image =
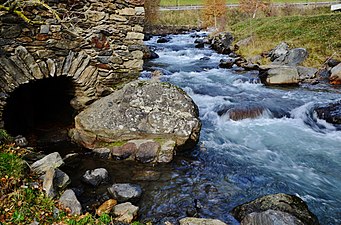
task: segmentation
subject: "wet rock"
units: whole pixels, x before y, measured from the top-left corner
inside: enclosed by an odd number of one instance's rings
[[[106,201],[96,210],[96,214],[100,216],[104,213],[107,214],[109,214],[113,208],[113,207],[117,205],[117,201],[114,199],[110,199]]]
[[[156,171],[148,170],[144,170],[142,171],[135,171],[133,174],[132,180],[137,181],[156,181],[160,179],[161,175],[161,173]]]
[[[206,61],[211,60],[209,59],[211,58],[206,56],[199,59],[201,61]]]
[[[284,194],[280,193],[280,194],[269,195],[261,197],[255,200],[241,205],[234,208],[231,213],[239,221],[241,221],[248,215],[255,212],[257,213],[262,212],[269,210],[281,211],[289,214],[295,217],[299,220],[304,224],[309,225],[319,225],[317,217],[309,211],[308,207],[303,200],[296,196]]]
[[[240,224],[243,225],[289,225],[287,224],[294,225],[305,225],[300,220],[296,218],[296,217],[284,212],[272,210],[266,210],[268,211],[256,213],[258,212],[256,212],[249,214],[242,220]]]
[[[330,83],[331,84],[336,85],[340,85],[341,83],[341,63],[339,63],[339,64],[331,69],[331,74],[329,79]]]
[[[130,223],[137,217],[137,215],[139,208],[139,207],[133,205],[129,202],[124,203],[120,204],[119,204],[115,206],[113,212],[116,217],[115,220],[118,221],[131,224]]]
[[[82,180],[86,183],[96,187],[97,186],[103,183],[104,183],[108,182],[109,178],[109,176],[108,171],[104,168],[96,168],[98,169],[91,170],[87,170],[83,176],[82,175]]]
[[[228,58],[226,59],[221,59],[219,65],[220,68],[228,68],[226,69],[232,68],[232,67],[234,64],[235,60],[232,58]]]
[[[15,144],[20,147],[26,147],[28,144],[28,142],[26,138],[20,135],[18,136],[16,136],[14,140]]]
[[[205,44],[203,43],[199,43],[195,45],[195,48],[204,48],[205,46]]]
[[[170,140],[175,143],[172,147],[172,151],[186,149],[192,149],[197,143],[199,136],[201,127],[201,123],[198,117],[198,108],[189,96],[181,89],[167,83],[162,83],[155,81],[134,81],[126,85],[121,89],[95,102],[75,117],[75,128],[70,132],[73,140],[82,145],[90,149],[102,148],[102,146],[121,146],[130,141],[147,140],[159,143],[162,149],[168,149]],[[164,153],[161,151],[156,151],[154,147],[148,153],[148,161],[153,157],[153,162],[158,162],[159,155]],[[124,149],[112,147],[112,157],[126,157]],[[141,158],[140,153],[147,151],[137,151],[140,152],[137,158]],[[130,149],[127,155],[134,154]]]
[[[152,50],[150,46],[144,46],[143,50],[142,48],[143,55],[143,59],[152,59],[159,58],[159,55],[153,50]]]
[[[141,196],[142,192],[142,190],[140,186],[135,184],[121,183],[123,184],[113,184],[110,188],[109,186],[108,191],[114,199],[115,199],[119,202],[123,202],[136,200]]]
[[[288,66],[283,66],[279,65],[277,66],[273,65],[270,65],[266,66],[262,66],[260,67],[262,71],[261,71],[259,76],[261,80],[262,83],[268,85],[297,85],[299,82],[299,76],[296,67]]]
[[[80,162],[81,162],[81,158],[79,154],[77,153],[70,153],[72,154],[67,154],[63,159],[63,160],[67,166],[73,167],[77,167]]]
[[[215,219],[206,219],[202,218],[186,217],[188,218],[184,218],[179,221],[180,225],[227,225],[227,224],[219,220]]]
[[[222,32],[215,35],[211,38],[211,48],[218,52],[219,53],[224,54],[228,54],[232,52],[231,46],[234,39],[231,33],[227,32]]]
[[[325,106],[318,106],[315,110],[319,118],[325,120],[330,123],[335,124],[341,124],[341,101],[338,102],[329,104]]]
[[[161,147],[159,143],[153,142],[145,142],[147,143],[143,143],[140,145],[136,154],[136,160],[141,162],[144,163],[148,163],[154,161],[157,156],[158,153],[160,148]]]
[[[37,161],[32,164],[31,167],[32,171],[36,172],[37,174],[41,174],[45,173],[48,169],[53,168],[57,168],[64,164],[64,163],[59,153],[57,152],[53,153],[52,153]]]
[[[170,38],[166,37],[160,37],[157,41],[157,43],[168,43],[170,40]]]
[[[111,150],[108,148],[98,148],[100,149],[95,149],[93,150],[94,156],[104,159],[109,159],[111,155]]]
[[[232,105],[229,107],[224,107],[226,108],[220,110],[217,112],[219,116],[223,116],[224,115],[228,117],[228,118],[232,120],[237,121],[249,118],[256,118],[261,116],[266,112],[266,108],[260,105],[243,105],[245,106],[237,105]]]
[[[128,158],[132,155],[136,155],[135,154],[137,151],[137,147],[135,143],[127,143],[120,147],[113,147],[111,151],[111,154],[114,159],[120,160]]]
[[[70,210],[72,215],[77,215],[81,214],[82,209],[81,205],[76,196],[73,190],[69,189],[68,188],[62,195],[59,200],[60,204],[65,208],[71,209]]]

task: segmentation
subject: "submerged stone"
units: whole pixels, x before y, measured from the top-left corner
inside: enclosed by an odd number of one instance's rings
[[[277,194],[269,195],[258,198],[253,201],[243,204],[234,208],[231,213],[239,221],[243,221],[246,216],[252,213],[257,212],[255,213],[263,212],[268,210],[272,210],[284,212],[293,216],[300,220],[303,224],[308,225],[319,225],[319,222],[317,218],[313,213],[309,211],[308,207],[303,200],[296,196],[279,193],[281,194]]]
[[[179,221],[180,225],[227,225],[227,224],[219,220],[215,219],[207,219],[201,218],[188,217],[184,218]]]

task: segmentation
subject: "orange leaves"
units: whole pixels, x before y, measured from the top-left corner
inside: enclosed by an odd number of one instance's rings
[[[204,4],[203,15],[204,26],[207,27],[213,26],[217,28],[220,27],[224,27],[225,24],[227,11],[226,4],[225,0],[204,0]]]

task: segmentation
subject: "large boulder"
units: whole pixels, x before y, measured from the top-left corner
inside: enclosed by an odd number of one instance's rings
[[[339,64],[332,68],[331,70],[331,74],[329,80],[330,80],[330,84],[339,85],[341,84],[341,63],[339,63]]]
[[[232,44],[234,40],[234,39],[231,33],[227,32],[223,32],[216,34],[210,38],[211,46],[211,48],[219,53],[224,54],[228,54],[232,52]]]
[[[167,162],[171,161],[175,150],[190,149],[194,147],[198,140],[201,127],[201,123],[198,117],[198,108],[192,100],[183,90],[168,83],[162,83],[155,81],[135,81],[125,85],[123,88],[95,102],[75,117],[75,127],[70,133],[74,141],[90,149],[96,149],[105,147],[111,149],[116,158],[120,158],[137,159],[143,162]]]
[[[265,212],[269,210],[284,212],[285,214],[278,214],[270,216],[271,215],[266,215],[267,219],[271,218],[277,221],[279,217],[284,217],[280,219],[283,221],[289,220],[288,219],[286,214],[289,214],[297,218],[301,222],[306,225],[319,225],[319,221],[315,215],[309,211],[308,207],[303,200],[296,196],[284,194],[280,193],[281,194],[276,194],[264,196],[256,199],[256,200],[243,204],[234,208],[231,213],[238,221],[242,221],[247,218],[249,214]],[[264,213],[262,217],[265,217]],[[294,224],[300,224],[299,222]],[[271,222],[267,224],[272,224]]]
[[[299,75],[296,67],[291,66],[273,65],[265,65],[267,66],[262,66],[260,67],[261,71],[259,75],[261,82],[267,85],[297,85],[299,82]]]

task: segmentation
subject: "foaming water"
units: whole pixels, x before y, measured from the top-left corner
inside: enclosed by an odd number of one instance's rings
[[[339,90],[323,86],[292,88],[268,88],[258,82],[256,72],[240,72],[237,68],[221,69],[217,67],[220,59],[226,57],[215,53],[209,49],[194,49],[194,39],[189,35],[172,36],[171,41],[165,44],[157,44],[155,38],[146,43],[155,47],[160,57],[150,62],[172,73],[163,79],[181,87],[190,95],[199,107],[201,119],[203,123],[199,148],[188,158],[174,164],[176,171],[181,171],[171,182],[155,188],[150,197],[154,204],[149,209],[146,217],[158,214],[158,210],[178,212],[181,205],[178,201],[189,202],[194,200],[200,203],[199,216],[219,218],[232,224],[238,223],[227,213],[235,206],[263,195],[282,192],[299,196],[305,200],[310,208],[318,217],[322,224],[341,224],[341,132],[323,120],[318,119],[314,113],[314,106],[320,103],[331,102],[340,99]],[[260,114],[254,117],[235,121],[230,118],[228,112],[233,108],[253,107],[254,105],[262,109]],[[183,212],[173,216],[182,216],[187,213]]]

